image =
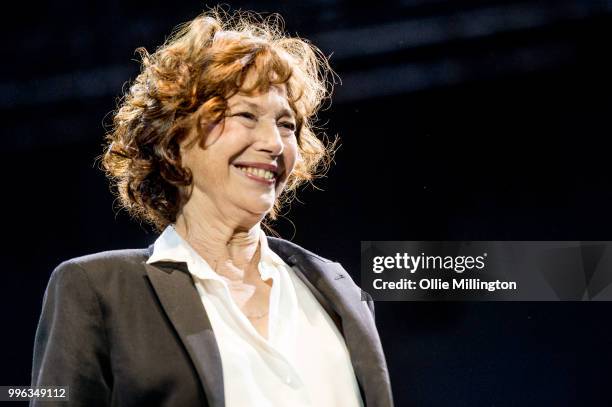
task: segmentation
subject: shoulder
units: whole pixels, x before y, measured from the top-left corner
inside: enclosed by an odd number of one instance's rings
[[[331,276],[334,278],[343,278],[355,284],[351,274],[344,268],[340,262],[328,259],[312,252],[296,244],[283,239],[275,238],[268,238],[268,242],[271,249],[276,253],[290,266],[297,266],[311,275],[316,274],[323,274]]]
[[[320,276],[324,275],[326,280],[331,283],[329,285],[343,290],[347,289],[354,294],[357,299],[365,303],[368,307],[373,317],[374,315],[374,303],[370,294],[362,290],[355,282],[351,275],[339,262],[328,259],[314,253],[292,242],[280,238],[268,237],[268,243],[271,249],[277,253],[286,263],[302,265],[302,270],[310,280],[315,281]],[[335,283],[339,281],[343,283]]]
[[[70,259],[63,262],[57,268],[78,267],[87,270],[100,267],[140,265],[142,262],[147,260],[149,256],[149,250],[145,248],[141,249],[128,249],[105,251],[81,256]]]
[[[281,238],[272,237],[268,236],[268,243],[271,249],[282,257],[286,261],[287,258],[294,256],[304,256],[309,258],[309,259],[325,263],[335,263],[335,261],[323,257],[308,250],[297,244]]]
[[[81,256],[66,260],[59,264],[54,270],[51,276],[50,280],[63,280],[68,281],[72,280],[89,281],[112,278],[119,276],[139,275],[138,270],[144,272],[143,263],[149,258],[149,249],[129,249],[106,251]]]

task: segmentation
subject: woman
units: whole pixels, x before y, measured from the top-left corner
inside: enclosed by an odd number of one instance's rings
[[[70,406],[391,406],[392,400],[386,364],[374,322],[372,301],[362,301],[361,292],[340,264],[331,262],[287,241],[265,236],[260,226],[265,217],[274,219],[283,200],[301,183],[313,179],[318,168],[329,160],[330,150],[314,136],[311,121],[327,93],[326,78],[331,71],[324,55],[303,40],[284,37],[274,21],[260,21],[254,15],[225,16],[211,11],[186,24],[152,55],[141,49],[142,70],[117,110],[103,162],[124,206],[137,218],[152,222],[162,233],[149,249],[105,252],[66,261],[52,272],[35,341],[32,381],[35,386],[69,386]]]

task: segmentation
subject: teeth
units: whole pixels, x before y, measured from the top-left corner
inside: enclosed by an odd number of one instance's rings
[[[270,171],[258,168],[248,167],[238,167],[241,171],[269,180],[274,178],[274,173]]]

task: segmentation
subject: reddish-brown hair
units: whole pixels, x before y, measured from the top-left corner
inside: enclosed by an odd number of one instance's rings
[[[312,180],[326,171],[331,161],[335,143],[324,143],[314,134],[314,120],[323,100],[328,97],[333,72],[321,51],[303,39],[288,37],[283,34],[281,19],[277,14],[265,19],[258,14],[241,12],[230,15],[215,8],[180,26],[168,40],[151,55],[143,48],[136,49],[141,57],[141,71],[122,99],[113,117],[113,128],[106,136],[107,143],[102,161],[105,170],[116,190],[121,204],[133,216],[151,223],[161,230],[175,221],[181,206],[180,188],[191,186],[192,176],[189,170],[182,167],[179,146],[193,128],[204,138],[206,125],[222,121],[227,107],[227,99],[239,91],[265,90],[272,84],[285,84],[289,103],[296,115],[298,148],[301,157],[289,178],[285,190],[267,217],[275,220],[280,208],[303,182]],[[247,90],[243,87],[246,73],[256,72],[257,82]]]

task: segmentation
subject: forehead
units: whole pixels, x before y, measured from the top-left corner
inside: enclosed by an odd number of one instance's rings
[[[271,85],[268,90],[257,90],[250,92],[246,92],[240,91],[228,99],[228,105],[233,106],[240,104],[243,104],[260,107],[261,108],[291,110],[287,97],[286,89],[285,85]]]

